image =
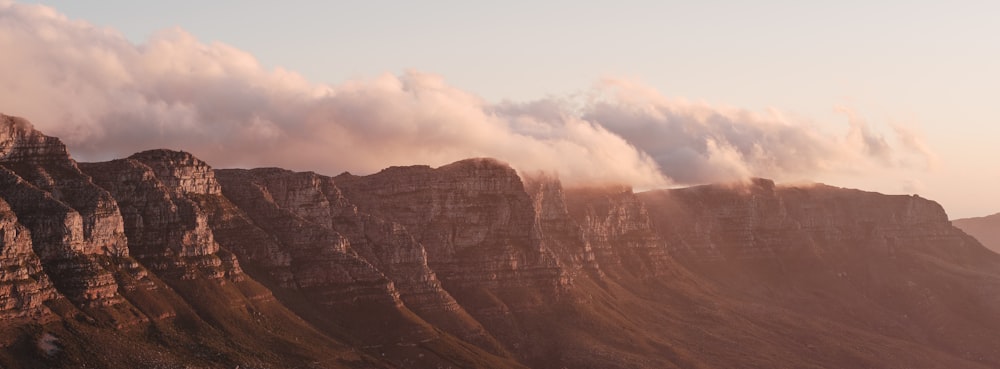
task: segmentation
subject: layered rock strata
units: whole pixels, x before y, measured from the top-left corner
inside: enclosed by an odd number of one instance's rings
[[[8,204],[0,199],[0,267],[0,315],[0,319],[7,319],[17,317],[38,317],[47,313],[47,309],[43,306],[44,302],[57,298],[57,294],[47,275],[43,271],[40,260],[33,251],[30,233],[27,228],[19,223],[16,216]]]
[[[629,275],[640,278],[656,278],[677,272],[663,239],[654,232],[646,206],[629,187],[612,186],[596,188],[577,188],[567,191],[568,212],[579,225],[583,236],[592,247],[598,264],[607,272],[614,272],[617,276]]]
[[[446,290],[478,318],[502,315],[510,311],[538,308],[561,293],[569,282],[552,251],[545,248],[535,225],[535,212],[532,201],[516,172],[507,165],[491,159],[470,159],[433,169],[425,166],[395,167],[364,177],[343,174],[334,178],[345,196],[362,211],[403,225],[426,250],[428,264],[436,273]]]
[[[26,120],[0,115],[0,193],[20,220],[30,231],[33,248],[57,289],[72,301],[82,306],[106,306],[125,303],[117,291],[117,285],[105,258],[111,257],[128,258],[128,251],[121,216],[117,205],[110,194],[92,183],[91,179],[80,171],[75,161],[70,158],[64,145],[56,138],[46,136],[35,130]]]
[[[288,257],[296,289],[313,290],[323,305],[347,304],[364,300],[395,306],[400,306],[399,293],[389,280],[377,269],[350,249],[348,239],[327,227],[315,226],[308,220],[278,205],[267,188],[255,182],[251,173],[239,170],[218,170],[217,174],[225,195],[251,219],[253,223],[274,237],[284,255],[268,255],[255,252],[247,253],[256,257],[282,259]]]
[[[558,255],[564,267],[571,271],[581,271],[589,273],[598,278],[602,277],[603,273],[597,260],[593,249],[579,224],[570,215],[566,203],[566,197],[561,183],[557,178],[544,175],[539,175],[534,177],[526,178],[524,182],[525,189],[531,196],[535,213],[535,221],[546,247]]]
[[[212,216],[213,227],[244,231],[237,233],[228,232],[218,240],[270,279],[278,281],[287,278],[282,284],[287,291],[312,307],[302,311],[307,314],[316,309],[320,311],[318,323],[345,328],[361,341],[369,345],[379,345],[389,342],[404,342],[408,344],[433,339],[438,335],[426,322],[415,316],[404,303],[399,289],[379,268],[352,248],[348,238],[331,228],[329,218],[323,219],[303,208],[285,207],[277,200],[291,193],[279,188],[274,192],[253,172],[242,170],[218,170],[216,175],[222,186],[223,195],[246,217],[239,218],[217,214]],[[328,212],[329,208],[310,205],[318,210]],[[283,260],[288,266],[273,263],[273,260]],[[256,228],[264,232],[247,231],[248,228]]]
[[[241,182],[248,182],[262,189],[259,193],[274,202],[277,206],[298,216],[311,225],[331,230],[348,239],[348,249],[370,263],[394,284],[404,305],[430,323],[462,338],[495,352],[499,351],[498,346],[479,324],[444,290],[433,271],[428,267],[424,248],[408,233],[404,226],[361,212],[343,196],[340,190],[331,178],[311,173],[299,173],[273,168],[263,168],[246,171],[226,170],[222,176],[239,177]]]
[[[903,246],[943,254],[971,247],[949,222],[946,214],[939,204],[913,195],[889,195],[817,185],[790,187],[776,186],[771,180],[755,179],[746,184],[710,185],[674,190],[647,192],[639,196],[652,207],[658,233],[665,237],[672,254],[699,259],[725,259],[770,258],[788,253],[815,254],[842,249],[846,245],[863,246],[891,257]]]
[[[237,278],[241,275],[238,264],[228,255],[226,267],[219,255],[220,249],[208,224],[207,215],[189,196],[219,196],[221,192],[210,167],[187,154],[164,150],[155,150],[136,154],[129,158],[100,163],[84,163],[80,165],[83,170],[92,176],[95,182],[111,192],[122,210],[131,255],[148,267],[170,279],[187,279],[202,278],[219,279],[226,275]]]

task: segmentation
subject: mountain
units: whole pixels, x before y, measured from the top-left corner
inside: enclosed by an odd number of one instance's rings
[[[960,219],[952,221],[954,225],[977,239],[985,246],[996,252],[1000,253],[1000,213],[988,216],[975,218]]]
[[[57,138],[46,136],[18,117],[0,116],[0,342],[0,366],[7,368],[540,368],[895,367],[918,368],[992,368],[1000,365],[1000,257],[954,226],[937,203],[916,196],[892,196],[822,185],[782,186],[766,179],[637,193],[625,186],[567,187],[548,176],[524,177],[501,161],[482,158],[464,160],[436,168],[421,166],[392,167],[370,175],[325,175],[274,168],[217,169],[188,153],[161,148],[102,163],[77,163]]]

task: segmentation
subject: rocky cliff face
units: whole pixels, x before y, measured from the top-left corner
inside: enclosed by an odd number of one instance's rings
[[[290,273],[290,284],[286,285],[287,292],[298,296],[333,319],[320,318],[323,322],[346,328],[351,335],[368,345],[403,342],[408,344],[435,338],[437,334],[404,305],[399,289],[385,273],[351,247],[350,240],[330,227],[330,218],[318,219],[319,212],[311,213],[313,219],[323,223],[316,223],[297,214],[305,209],[286,208],[277,199],[290,200],[294,195],[281,189],[272,193],[265,180],[252,171],[236,170],[221,170],[216,173],[222,185],[223,194],[243,213],[252,226],[261,229],[274,246],[246,239],[244,234],[219,239],[247,262],[276,278],[286,271]],[[272,269],[271,259],[287,259],[289,268]],[[219,227],[232,227],[228,225],[220,223]],[[316,192],[317,200],[323,193]]]
[[[561,182],[556,178],[545,175],[541,175],[525,179],[525,189],[531,196],[535,213],[536,228],[540,232],[545,246],[556,253],[565,268],[573,275],[580,271],[590,274],[596,278],[601,278],[603,274],[590,242],[584,234],[579,224],[571,218],[566,203],[566,197]]]
[[[70,158],[64,145],[57,138],[45,136],[32,128],[28,122],[14,117],[3,116],[0,120],[0,153],[0,164],[37,189],[46,193],[53,199],[67,206],[80,217],[79,235],[74,235],[74,248],[85,254],[127,254],[127,247],[120,214],[117,205],[107,192],[93,184],[91,180],[79,170],[75,161]]]
[[[129,158],[101,163],[84,163],[79,166],[93,178],[96,184],[109,190],[119,205],[125,222],[131,255],[150,268],[173,279],[187,279],[202,278],[219,279],[227,275],[233,278],[240,278],[241,272],[231,256],[218,256],[220,249],[208,224],[207,215],[189,196],[220,195],[221,191],[211,169],[202,162],[185,153],[162,150],[156,150],[135,154]],[[224,269],[222,259],[229,259],[228,267]]]
[[[250,204],[252,196],[257,203],[266,202],[277,208],[300,217],[304,224],[338,234],[346,239],[345,254],[355,255],[373,266],[393,286],[387,293],[399,295],[399,302],[428,322],[468,341],[476,343],[494,352],[500,352],[499,347],[476,320],[471,317],[442,287],[435,274],[428,266],[424,247],[411,236],[404,226],[358,211],[357,207],[344,197],[333,179],[313,173],[298,173],[272,168],[249,170],[220,170],[227,192],[238,191],[230,197],[241,199],[243,204]],[[257,191],[240,191],[241,184],[251,184]]]
[[[675,273],[677,269],[667,251],[664,240],[653,231],[646,205],[627,187],[605,187],[603,188],[580,188],[569,191],[567,195],[570,214],[581,226],[583,235],[593,247],[598,263],[606,270],[620,276],[627,274],[639,278],[658,278]]]
[[[121,216],[117,205],[108,193],[95,185],[78,168],[75,162],[69,157],[65,147],[58,139],[43,135],[22,119],[0,115],[0,192],[18,218],[30,231],[34,251],[39,257],[47,273],[58,278],[51,278],[57,289],[80,306],[106,306],[124,303],[111,272],[100,257],[114,256],[127,257],[128,253]]]
[[[820,185],[801,187],[781,187],[768,180],[756,179],[746,184],[712,185],[667,191],[654,191],[640,195],[643,200],[655,208],[656,228],[668,241],[667,245],[673,254],[702,259],[720,258],[724,259],[767,258],[789,253],[821,253],[839,249],[847,245],[868,247],[891,256],[901,247],[920,248],[930,251],[943,251],[942,242],[960,250],[967,243],[948,221],[945,212],[937,203],[915,196],[892,196]]]
[[[82,171],[59,140],[39,133],[22,119],[0,115],[0,320],[4,321],[0,330],[0,366],[7,368],[70,367],[156,367],[164,365],[207,367],[284,363],[299,365],[320,358],[335,358],[344,365],[365,360],[339,342],[319,333],[277,302],[267,290],[241,273],[237,258],[214,242],[207,215],[193,199],[222,195],[217,183],[213,183],[211,169],[189,156],[171,152],[148,152],[115,162],[81,165],[96,176],[98,184]],[[280,351],[281,359],[271,357]],[[307,347],[299,340],[313,343]]]
[[[49,313],[42,303],[56,298],[57,294],[47,275],[43,271],[39,258],[32,250],[31,236],[27,228],[19,223],[17,218],[10,206],[4,201],[0,199],[0,263],[3,267],[0,271],[0,319],[8,319],[16,317],[40,316]]]
[[[517,321],[549,311],[566,293],[570,285],[569,274],[560,264],[555,253],[546,246],[536,225],[533,203],[516,172],[507,165],[491,159],[470,159],[434,169],[424,166],[390,168],[369,176],[340,175],[334,178],[343,195],[358,207],[359,211],[402,225],[426,251],[427,264],[436,274],[443,288],[473,317],[517,357],[527,359],[548,348],[540,343],[547,334],[540,333],[536,327],[525,327]]]
[[[317,297],[321,296],[327,305],[355,303],[360,300],[369,300],[394,306],[400,306],[398,292],[389,280],[378,270],[351,250],[347,239],[329,228],[317,226],[278,204],[267,188],[255,182],[252,173],[235,170],[220,170],[217,175],[224,186],[224,193],[258,226],[276,239],[290,260],[294,282],[297,289],[316,290]],[[270,259],[271,255],[258,255]]]
[[[344,195],[357,205],[359,210],[402,224],[426,250],[428,265],[434,270],[446,289],[475,316],[482,318],[501,316],[512,310],[537,308],[558,295],[568,282],[553,253],[544,246],[535,226],[535,213],[532,202],[516,172],[508,166],[490,159],[471,159],[434,169],[419,166],[390,168],[370,176],[361,177],[345,174],[335,178]]]

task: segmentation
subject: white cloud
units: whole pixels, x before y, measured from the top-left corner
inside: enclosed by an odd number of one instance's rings
[[[827,172],[861,172],[894,165],[900,153],[888,144],[887,140],[871,128],[869,124],[848,109],[839,109],[848,116],[848,130],[844,135],[830,134],[812,123],[793,120],[773,109],[763,112],[711,106],[707,104],[668,99],[653,89],[630,81],[607,79],[598,85],[583,113],[584,117],[621,136],[657,161],[665,175],[681,183],[698,183],[735,180],[749,176],[777,178],[796,178]]]
[[[895,151],[863,121],[852,119],[847,136],[828,135],[808,124],[788,120],[778,112],[758,113],[669,100],[650,88],[613,79],[599,85],[590,98],[492,104],[450,85],[437,75],[414,71],[331,85],[314,83],[291,71],[263,68],[252,55],[222,43],[203,43],[181,29],[164,30],[140,45],[132,44],[116,31],[70,20],[47,7],[0,2],[0,71],[0,112],[29,118],[42,132],[62,138],[81,160],[104,160],[147,149],[165,147],[190,151],[215,166],[276,166],[334,174],[344,170],[366,174],[390,165],[422,164],[439,165],[470,157],[489,156],[505,160],[521,171],[557,172],[565,183],[626,182],[639,187],[659,187],[672,181],[688,183],[735,179],[752,175],[777,177],[856,167],[857,161],[880,166]],[[917,138],[897,128],[903,146],[921,151],[927,148]]]

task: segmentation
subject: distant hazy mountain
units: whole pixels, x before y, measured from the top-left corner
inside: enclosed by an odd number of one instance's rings
[[[961,219],[953,221],[953,225],[961,229],[979,240],[984,245],[992,250],[1000,253],[1000,213],[982,217]]]

